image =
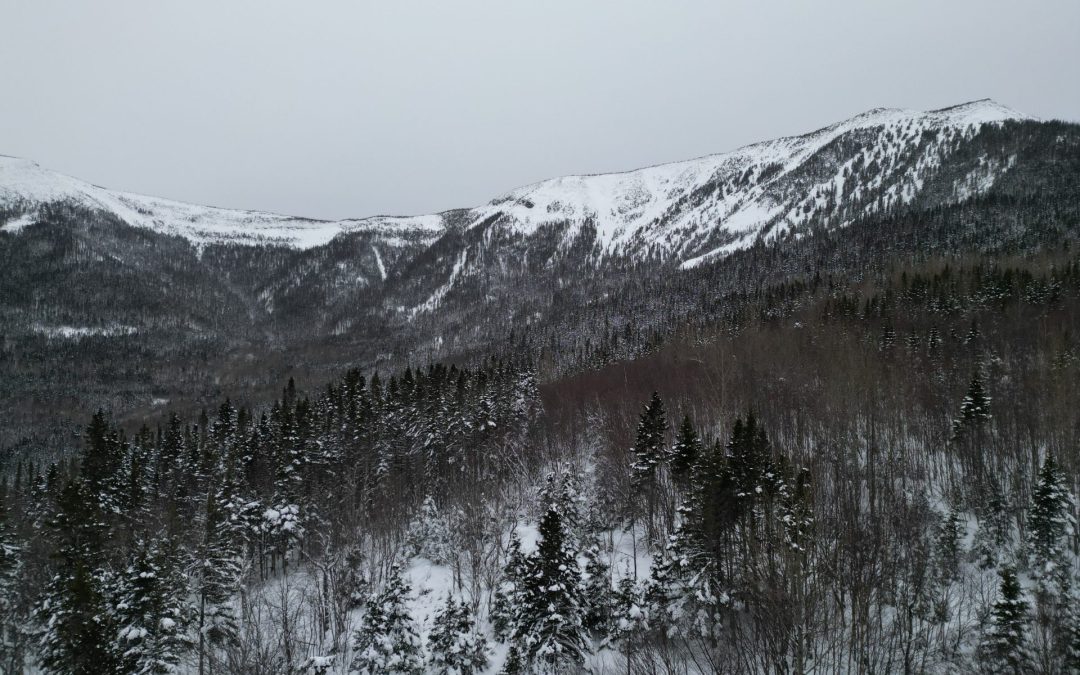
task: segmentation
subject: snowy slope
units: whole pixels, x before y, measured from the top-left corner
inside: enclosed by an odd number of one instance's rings
[[[594,228],[599,253],[658,254],[691,266],[752,243],[759,236],[773,236],[816,217],[851,217],[917,198],[924,181],[956,138],[972,134],[982,125],[1027,117],[992,101],[982,100],[933,112],[878,108],[812,133],[758,143],[726,153],[615,174],[560,177],[516,189],[466,213],[466,228],[490,223],[527,238],[548,224],[570,226],[564,237],[572,242],[587,224]],[[383,217],[329,222],[258,212],[214,208],[108,190],[47,170],[30,161],[0,156],[0,207],[16,205],[15,214],[0,229],[16,233],[32,223],[34,210],[42,204],[66,200],[112,212],[129,224],[187,238],[195,243],[272,244],[306,249],[323,245],[342,232],[372,231],[384,234],[392,245],[395,232],[434,240],[445,230],[444,216]],[[950,187],[957,200],[989,188],[1001,167],[986,166],[974,172],[963,183]]]
[[[342,232],[369,231],[386,235],[391,245],[395,234],[427,234],[433,239],[443,230],[441,215],[406,217],[378,217],[337,221],[324,221],[292,217],[269,213],[200,206],[176,201],[109,190],[43,168],[31,161],[0,155],[0,206],[14,206],[23,213],[0,227],[3,231],[17,232],[33,222],[35,210],[43,204],[67,201],[112,213],[130,225],[186,238],[198,245],[213,243],[232,243],[246,245],[278,245],[304,249],[322,246]]]
[[[1027,117],[987,99],[944,109],[927,112],[892,109],[876,109],[812,133],[753,144],[731,152],[617,174],[562,177],[519,188],[474,211],[474,224],[499,215],[510,228],[527,235],[547,223],[591,220],[596,229],[598,243],[604,252],[632,252],[650,247],[676,255],[687,267],[726,251],[746,246],[766,227],[779,225],[775,233],[821,214],[826,205],[825,194],[843,188],[845,169],[850,170],[858,157],[838,162],[806,180],[803,169],[837,139],[860,135],[863,161],[875,161],[879,172],[851,194],[858,199],[861,191],[886,186],[886,200],[910,201],[921,187],[920,176],[932,166],[943,139],[953,134],[972,134],[980,125]],[[919,143],[927,131],[938,142]],[[918,146],[921,155],[913,158],[905,154]],[[893,175],[889,170],[903,168],[904,176]],[[717,247],[708,247],[709,240],[724,242]],[[990,187],[984,179],[977,189]]]

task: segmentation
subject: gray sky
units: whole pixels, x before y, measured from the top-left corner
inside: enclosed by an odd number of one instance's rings
[[[331,218],[389,213],[422,213],[478,204],[514,187],[556,175],[615,171],[729,150],[749,142],[808,131],[877,106],[930,109],[985,97],[1042,118],[1080,119],[1080,1],[942,0],[790,2],[574,1],[517,2],[370,0],[295,2],[221,0],[60,2],[0,0],[0,150],[108,187],[208,204]]]

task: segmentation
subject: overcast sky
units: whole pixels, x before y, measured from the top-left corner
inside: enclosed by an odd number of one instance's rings
[[[998,0],[793,2],[568,1],[413,2],[409,0],[288,2],[220,0],[59,2],[0,0],[0,151],[109,187],[202,203],[328,218],[430,212],[482,203],[516,186],[563,174],[616,171],[728,150],[758,140],[809,131],[877,106],[929,109],[986,97],[1038,117],[1080,120],[1080,2]]]

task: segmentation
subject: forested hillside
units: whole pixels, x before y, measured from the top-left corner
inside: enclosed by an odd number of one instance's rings
[[[100,412],[90,420],[80,456],[51,465],[22,462],[4,486],[4,647],[10,671],[31,655],[58,672],[165,672],[171,663],[208,672],[483,672],[483,668],[660,672],[1008,671],[1065,673],[1077,667],[1077,415],[1074,397],[1080,366],[1080,258],[1065,248],[1009,260],[975,255],[893,268],[878,281],[770,285],[727,321],[686,328],[640,357],[539,384],[528,360],[495,362],[464,369],[440,364],[368,376],[356,371],[308,393],[287,385],[273,404],[238,409],[227,401],[202,417],[172,417],[155,428],[120,430]]]
[[[630,174],[554,179],[405,228],[308,223],[315,230],[345,227],[328,241],[302,246],[209,238],[215,212],[86,187],[52,202],[11,201],[0,214],[0,450],[0,672],[265,674],[270,673],[1080,673],[1080,407],[1080,134],[1076,125],[1013,119],[969,120],[982,103],[917,116],[877,110],[810,134]],[[232,218],[293,237],[293,219],[230,211]],[[761,204],[784,208],[738,231],[731,213],[762,213]],[[100,207],[122,197],[137,216]]]
[[[438,215],[444,229],[355,227],[318,246],[296,247],[189,238],[104,209],[100,203],[60,191],[60,202],[0,201],[0,364],[0,375],[11,384],[0,393],[11,420],[0,429],[0,446],[19,456],[31,448],[56,456],[69,452],[88,409],[106,407],[124,424],[152,423],[170,408],[191,415],[227,396],[254,405],[266,400],[290,377],[313,388],[351,368],[394,370],[440,360],[475,363],[493,352],[537,354],[540,374],[571,372],[602,345],[612,359],[633,356],[685,322],[710,322],[727,311],[731,293],[755,293],[768,284],[832,275],[851,280],[899,262],[972,252],[1018,253],[1076,238],[1080,197],[1080,137],[1074,124],[1011,119],[993,123],[967,123],[972,114],[1000,114],[989,101],[933,113],[873,111],[820,131],[668,167],[667,175],[688,174],[702,185],[681,197],[686,186],[642,193],[637,172],[597,177],[626,192],[604,218],[564,180],[541,183],[547,198],[561,195],[564,209],[542,210],[525,197]],[[700,258],[712,239],[728,237],[731,217],[716,211],[722,205],[774,199],[801,205],[802,189],[817,195],[813,204],[761,221],[724,255]],[[612,218],[631,219],[653,238],[666,230],[674,239],[664,246],[614,245]],[[650,221],[638,212],[662,197],[675,200]],[[790,167],[767,162],[778,149],[795,153]],[[691,235],[699,244],[673,245]]]

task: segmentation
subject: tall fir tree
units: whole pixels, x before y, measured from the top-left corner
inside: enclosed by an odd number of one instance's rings
[[[88,493],[98,501],[101,509],[106,512],[119,511],[121,505],[119,496],[123,489],[125,480],[121,474],[125,456],[124,443],[119,433],[111,427],[104,411],[99,409],[93,416],[84,436],[84,448],[81,460],[80,475]]]
[[[1036,585],[1034,590],[1036,627],[1040,634],[1050,642],[1055,660],[1074,662],[1080,661],[1080,644],[1077,640],[1080,627],[1080,612],[1078,612],[1074,573],[1068,550],[1075,526],[1072,519],[1073,497],[1067,485],[1065,477],[1052,454],[1048,454],[1043,462],[1032,496],[1028,517],[1029,543],[1029,562]]]
[[[529,559],[528,568],[512,641],[517,657],[524,666],[540,672],[575,672],[583,666],[591,647],[584,623],[586,607],[581,577],[574,551],[570,548],[559,511],[551,507],[542,517],[539,526],[540,540],[536,551]]]
[[[4,494],[0,500],[0,673],[18,673],[24,670],[30,640],[25,585],[26,568],[24,562],[25,551],[13,532],[8,517],[8,495]]]
[[[649,628],[649,614],[644,588],[635,579],[630,570],[626,568],[617,583],[613,598],[613,634],[616,639],[627,641],[635,641]]]
[[[489,660],[487,640],[479,630],[472,612],[468,605],[448,594],[446,602],[435,615],[428,638],[429,664],[428,672],[438,675],[474,675],[485,670]]]
[[[38,660],[48,672],[72,675],[105,675],[122,672],[120,655],[116,643],[117,628],[108,603],[112,579],[103,566],[104,558],[103,551],[108,529],[101,516],[99,496],[77,479],[68,482],[58,497],[55,511],[48,524],[55,537],[56,563],[53,573],[35,610],[35,614],[40,630]]]
[[[634,490],[631,494],[629,510],[633,519],[642,514],[647,537],[650,542],[657,542],[662,536],[664,524],[671,526],[670,519],[664,523],[669,510],[661,506],[663,492],[660,469],[669,458],[666,443],[668,425],[662,400],[655,391],[639,418],[630,472],[630,482]]]
[[[489,616],[496,637],[505,638],[514,632],[517,613],[524,591],[524,583],[528,568],[527,559],[522,551],[520,539],[516,532],[512,532],[507,547],[506,560],[501,578],[494,593]]]
[[[946,586],[959,576],[960,557],[962,550],[961,539],[963,535],[963,524],[958,512],[951,510],[943,518],[937,529],[934,551],[934,558],[935,574],[939,583]]]
[[[1048,454],[1043,462],[1033,494],[1028,519],[1031,564],[1035,574],[1040,577],[1052,576],[1056,569],[1061,569],[1065,562],[1065,539],[1073,533],[1074,524],[1071,519],[1072,496],[1065,482],[1065,478],[1052,454]]]
[[[973,428],[979,427],[991,420],[991,398],[987,390],[981,374],[976,371],[970,382],[964,398],[961,403],[959,415],[954,419],[952,427],[953,439],[958,439]]]
[[[676,481],[685,489],[689,484],[691,473],[702,451],[702,442],[688,414],[684,416],[676,435],[676,439],[671,451],[671,468],[672,474]]]
[[[196,649],[199,675],[203,675],[210,667],[215,649],[236,639],[238,628],[232,604],[233,596],[239,588],[241,572],[239,563],[236,538],[223,503],[226,496],[215,488],[207,493],[202,522],[202,538],[195,550],[192,562],[191,585],[195,603],[193,621],[197,636]]]
[[[1030,671],[1031,661],[1028,643],[1029,605],[1023,598],[1022,591],[1014,569],[1007,567],[1000,571],[1001,581],[998,599],[991,610],[992,622],[982,644],[982,656],[989,671],[996,674],[1009,675],[1022,675]]]
[[[666,437],[668,425],[662,400],[657,392],[653,393],[640,416],[633,450],[634,458],[631,469],[633,481],[638,485],[651,484],[655,477],[657,469],[666,458]]]
[[[423,672],[424,664],[421,639],[416,625],[408,611],[406,601],[411,589],[403,577],[400,568],[393,566],[382,592],[372,596],[367,603],[362,623],[355,633],[354,655],[351,671],[364,675],[418,675]]]
[[[987,499],[978,509],[979,524],[973,542],[973,549],[979,557],[979,565],[985,569],[996,566],[1008,546],[1013,528],[1008,510],[1008,505],[1001,493],[1000,489],[991,485]]]
[[[194,646],[188,632],[194,613],[189,601],[188,588],[176,547],[159,542],[146,543],[138,542],[130,563],[118,579],[114,612],[123,667],[125,671],[134,675],[167,675],[175,672]]]
[[[585,627],[597,639],[606,639],[612,634],[614,619],[614,591],[611,578],[611,567],[604,559],[598,546],[594,544],[586,548],[583,553],[585,560],[585,580],[584,584],[585,614],[583,621]]]

